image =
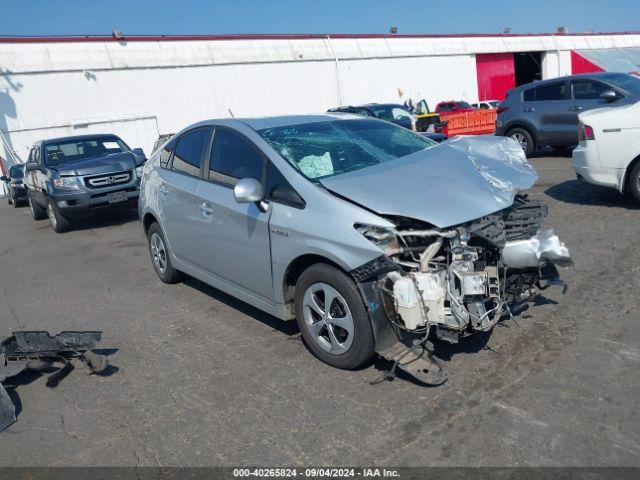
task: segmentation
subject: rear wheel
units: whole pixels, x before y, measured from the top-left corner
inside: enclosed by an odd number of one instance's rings
[[[295,296],[296,319],[305,342],[310,351],[319,359],[335,367],[345,369],[354,369],[365,365],[373,359],[375,348],[372,329],[368,314],[360,294],[353,280],[336,268],[325,264],[316,264],[304,271],[296,283]]]
[[[61,214],[59,210],[52,200],[48,198],[47,205],[47,215],[49,219],[51,227],[57,233],[63,233],[69,229],[69,220]]]
[[[535,149],[535,142],[531,134],[526,130],[522,128],[514,128],[510,130],[507,136],[512,139],[519,143],[524,152],[526,157],[530,157],[534,153]]]
[[[164,283],[173,284],[179,282],[181,278],[181,273],[173,267],[170,252],[163,233],[158,223],[153,223],[149,228],[147,233],[148,237],[148,245],[150,254],[154,268],[158,276]]]
[[[640,162],[639,160],[631,171],[628,181],[628,192],[636,201],[636,202],[640,203]]]
[[[17,204],[19,203],[17,199],[15,198],[11,198],[11,202],[10,203],[15,207],[13,208],[18,208],[19,205]]]
[[[34,220],[42,220],[46,218],[47,216],[46,211],[40,206],[35,202],[31,196],[29,196],[28,201],[31,213]]]

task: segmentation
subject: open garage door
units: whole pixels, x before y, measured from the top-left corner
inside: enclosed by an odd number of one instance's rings
[[[541,65],[542,61],[542,52],[522,52],[514,54],[515,85],[518,86],[542,79],[542,69]]]

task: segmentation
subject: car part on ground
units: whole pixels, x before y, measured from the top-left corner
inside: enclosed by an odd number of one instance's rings
[[[175,135],[144,167],[139,212],[156,272],[163,281],[176,281],[171,272],[184,272],[283,320],[297,320],[306,345],[317,358],[340,368],[359,368],[376,352],[392,363],[390,377],[397,367],[426,384],[441,384],[447,376],[434,355],[429,339],[453,342],[476,331],[486,332],[539,289],[559,282],[556,266],[570,264],[569,252],[554,233],[540,230],[548,207],[520,193],[534,184],[538,177],[518,144],[509,139],[491,136],[459,137],[437,144],[420,135],[387,122],[343,114],[243,119],[210,120],[189,127]]]
[[[109,208],[136,207],[139,193],[140,175],[145,158],[141,149],[131,150],[121,139],[114,135],[84,135],[39,141],[33,146],[26,167],[25,182],[28,200],[34,219],[38,220],[48,217],[53,230],[59,233],[69,230],[71,220],[87,217],[98,210]]]
[[[617,189],[619,192],[627,194],[640,203],[640,140],[638,134],[640,130],[640,101],[623,106],[606,108],[585,112],[579,115],[579,145],[572,153],[572,166],[579,180],[598,185]]]
[[[545,147],[564,148],[578,144],[578,113],[590,110],[612,106],[620,106],[638,101],[640,97],[640,79],[625,73],[602,72],[563,77],[529,83],[508,91],[505,100],[497,107],[496,135],[507,136],[520,143],[528,157],[534,154],[537,149]]]
[[[54,364],[59,363],[64,365],[47,379],[47,387],[54,388],[67,375],[75,368],[70,361],[75,358],[79,359],[94,373],[104,373],[108,366],[108,356],[93,350],[96,344],[101,340],[101,331],[65,331],[53,336],[45,331],[14,331],[13,335],[0,342],[0,432],[16,421],[15,407],[5,388],[2,384],[6,384],[7,380],[29,370],[35,371],[48,369]]]

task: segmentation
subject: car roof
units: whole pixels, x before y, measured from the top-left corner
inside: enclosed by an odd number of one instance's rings
[[[615,74],[624,75],[624,72],[594,72],[590,73],[585,73],[566,76],[547,79],[538,81],[534,81],[529,83],[518,86],[513,90],[527,89],[536,86],[544,85],[560,81],[564,81],[578,79],[598,79],[596,78]]]
[[[363,116],[349,113],[336,112],[334,113],[291,115],[265,117],[212,119],[202,121],[187,127],[187,129],[195,128],[205,126],[219,125],[222,121],[226,126],[239,126],[243,124],[255,130],[310,123],[340,120],[362,120]]]
[[[79,141],[91,139],[102,138],[111,138],[115,137],[120,138],[113,134],[88,134],[84,135],[70,136],[64,137],[60,137],[42,140],[40,141],[44,144],[61,142],[70,141]]]

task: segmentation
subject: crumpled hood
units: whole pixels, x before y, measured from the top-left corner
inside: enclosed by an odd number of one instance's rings
[[[124,152],[120,153],[114,153],[98,157],[68,162],[51,168],[57,171],[62,175],[75,175],[80,176],[107,173],[130,170],[136,167],[136,156],[131,152]]]
[[[526,159],[520,146],[514,141],[506,137],[480,136],[476,137],[458,137],[423,151],[371,167],[321,180],[322,184],[329,190],[382,215],[398,215],[424,221],[441,228],[461,224],[511,206],[517,192],[532,187],[539,176]]]

